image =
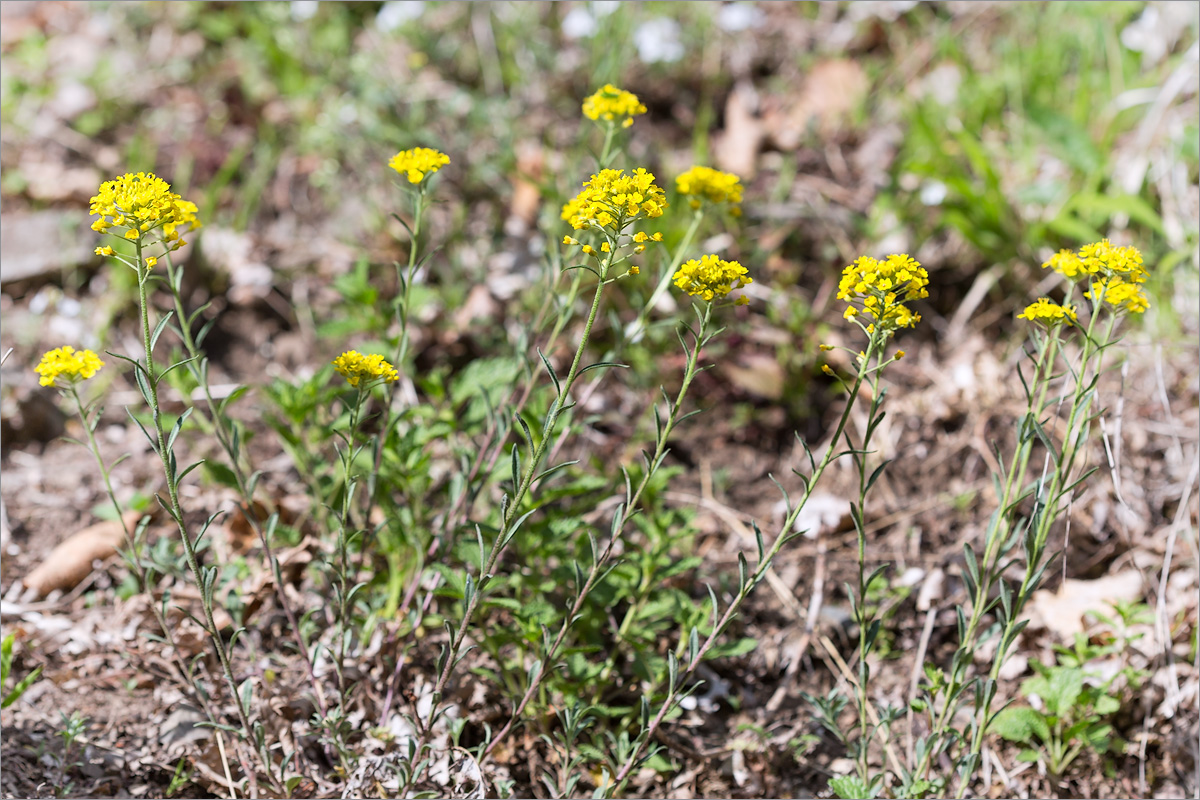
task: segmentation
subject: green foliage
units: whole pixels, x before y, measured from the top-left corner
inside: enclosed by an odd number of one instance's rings
[[[1044,761],[1050,774],[1057,778],[1063,776],[1077,756],[1086,748],[1102,755],[1107,753],[1117,741],[1109,719],[1120,709],[1120,699],[1112,690],[1113,679],[1101,680],[1090,676],[1078,667],[1059,664],[1049,666],[1031,662],[1037,674],[1022,683],[1021,694],[1027,698],[1034,697],[1039,699],[1041,707],[1010,705],[996,714],[991,723],[990,730],[1005,739],[1026,746],[1017,759],[1024,761]]]
[[[3,697],[0,701],[0,708],[7,708],[17,701],[33,684],[41,674],[43,667],[39,666],[19,681],[10,689],[8,688],[15,638],[15,634],[7,634],[0,643],[0,688],[3,692]]]

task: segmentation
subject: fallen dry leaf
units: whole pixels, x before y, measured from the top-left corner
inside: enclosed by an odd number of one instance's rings
[[[70,590],[91,573],[94,561],[105,559],[115,554],[117,550],[125,541],[125,533],[121,523],[114,519],[95,524],[77,532],[58,545],[42,562],[23,579],[25,586],[35,591],[39,597],[44,597],[54,590]],[[143,515],[139,512],[125,513],[125,521],[131,532]]]
[[[1088,612],[1112,613],[1112,604],[1121,601],[1134,601],[1142,598],[1143,580],[1141,573],[1135,570],[1128,570],[1094,580],[1065,579],[1056,594],[1044,589],[1034,593],[1031,605],[1031,627],[1043,627],[1056,635],[1061,641],[1069,642],[1074,634],[1085,630],[1084,615]]]
[[[279,566],[285,585],[298,583],[304,570],[313,558],[313,553],[318,547],[317,542],[310,537],[306,537],[297,545],[274,554]],[[273,572],[265,570],[258,575],[253,588],[249,593],[250,599],[246,602],[242,615],[242,621],[245,625],[258,610],[269,596],[276,592]]]
[[[519,235],[535,223],[541,204],[541,193],[537,183],[542,177],[544,162],[544,155],[540,145],[532,140],[518,144],[516,170],[511,180],[513,193],[510,209],[511,217],[517,223],[517,228],[512,233]]]
[[[755,396],[772,400],[779,400],[783,395],[785,375],[775,356],[759,353],[748,353],[739,357],[737,363],[729,362],[723,363],[720,368],[721,373],[739,388]]]
[[[855,61],[844,59],[832,59],[816,64],[808,74],[800,90],[792,99],[783,101],[781,108],[764,113],[764,129],[779,149],[786,151],[798,148],[812,121],[824,138],[832,135],[865,96],[869,88],[869,80],[863,68]]]
[[[752,86],[747,83],[739,83],[730,94],[725,108],[725,129],[714,138],[714,155],[717,166],[721,169],[736,174],[745,181],[751,179],[756,171],[757,157],[765,133],[762,122],[755,116],[756,95]]]

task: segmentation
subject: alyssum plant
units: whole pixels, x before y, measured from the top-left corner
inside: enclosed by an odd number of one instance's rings
[[[947,669],[930,666],[916,710],[925,715],[911,762],[884,772],[876,767],[877,743],[888,747],[899,710],[872,708],[869,665],[879,628],[866,597],[887,567],[867,571],[865,521],[868,496],[886,464],[875,464],[872,437],[883,417],[883,372],[904,354],[891,339],[920,320],[910,304],[928,296],[928,273],[909,256],[862,257],[845,269],[838,294],[866,344],[851,356],[848,376],[824,367],[848,392],[828,449],[796,471],[804,486],[773,539],[756,530],[757,552],[741,556],[728,597],[710,587],[697,595],[668,586],[665,579],[693,569],[687,521],[661,499],[677,469],[667,466],[671,438],[691,414],[686,398],[729,306],[746,304],[750,272],[736,261],[690,250],[703,225],[723,211],[736,217],[744,192],[737,176],[698,165],[677,177],[672,197],[643,166],[618,166],[625,132],[646,109],[633,94],[608,85],[585,101],[582,112],[604,133],[594,172],[562,208],[558,223],[570,228],[550,260],[544,301],[514,347],[529,369],[481,385],[446,385],[415,370],[410,329],[426,266],[439,250],[426,246],[426,211],[449,156],[431,148],[404,149],[388,162],[411,197],[406,263],[394,265],[396,295],[362,340],[304,383],[269,387],[278,434],[312,496],[304,529],[320,540],[323,556],[312,561],[313,595],[289,595],[276,551],[287,535],[264,493],[231,405],[250,387],[218,399],[209,383],[204,306],[188,312],[175,256],[185,232],[199,227],[195,208],[152,173],[128,174],[104,183],[93,201],[94,229],[120,241],[96,249],[136,273],[143,353],[112,356],[129,364],[145,408],[129,412],[160,461],[165,489],[157,498],[173,526],[185,569],[170,577],[198,588],[199,606],[185,609],[206,632],[210,651],[188,661],[174,645],[168,585],[154,613],[185,689],[205,710],[218,736],[229,731],[245,791],[289,794],[304,775],[354,782],[361,774],[366,698],[353,674],[373,674],[366,648],[382,640],[383,707],[378,718],[395,751],[386,791],[402,797],[422,791],[447,750],[473,762],[486,781],[487,767],[523,724],[536,727],[558,762],[538,778],[555,796],[571,796],[587,781],[601,797],[622,795],[637,769],[661,762],[656,734],[697,686],[701,662],[729,651],[721,641],[733,618],[796,531],[796,521],[833,460],[847,455],[860,475],[852,514],[858,534],[859,580],[847,589],[859,632],[853,730],[839,724],[844,698],[813,698],[820,716],[848,745],[858,770],[832,783],[842,796],[925,795],[948,788],[933,768],[944,754],[954,759],[965,792],[993,717],[997,673],[1023,626],[1021,610],[1045,571],[1052,529],[1079,483],[1096,400],[1096,379],[1120,315],[1145,309],[1140,255],[1104,242],[1054,257],[1050,265],[1069,278],[1085,280],[1090,313],[1081,328],[1074,305],[1039,300],[1022,315],[1036,324],[1032,375],[1023,374],[1029,405],[997,489],[999,504],[980,547],[966,549],[968,603],[958,609],[960,647]],[[197,526],[179,488],[202,462],[179,465],[176,445],[194,435],[210,435],[219,447],[203,473],[233,489],[254,533],[313,702],[320,754],[274,741],[259,670],[243,668],[245,629],[220,630],[222,572],[205,537],[217,514]],[[677,390],[648,407],[643,460],[607,474],[589,468],[577,436],[586,424],[578,405],[618,369],[622,350],[645,340],[656,301],[673,286],[693,305],[687,322],[676,322],[684,359]],[[115,509],[122,511],[93,435],[101,413],[83,399],[78,387],[104,365],[96,354],[65,347],[47,353],[37,371],[75,405]],[[470,748],[459,746],[465,723],[450,700],[468,670],[487,680],[506,707],[497,726],[483,725]],[[164,577],[145,553],[146,521],[127,532],[126,557],[142,592],[157,592]],[[654,289],[629,323],[604,325],[612,299],[657,265]],[[184,374],[191,383],[178,418],[163,411],[162,387]],[[973,673],[973,653],[993,636],[1000,642],[989,676]],[[662,229],[674,207],[686,209],[685,230],[668,248]],[[168,331],[182,356],[161,364],[154,352]],[[847,422],[866,394],[867,424],[856,440]],[[1066,439],[1057,442],[1046,431],[1060,408],[1067,414]],[[453,453],[451,468],[434,477],[434,453]],[[964,734],[952,723],[968,703],[971,722]],[[1016,562],[1026,571],[1019,584],[1002,576]],[[612,340],[598,356],[593,343],[602,327]],[[216,682],[200,666],[206,654],[217,667]],[[423,392],[413,404],[402,379]],[[664,630],[682,634],[660,649]]]
[[[1007,455],[995,451],[1002,471],[992,477],[997,501],[981,542],[964,544],[966,604],[956,607],[958,647],[948,665],[924,664],[925,680],[910,708],[921,717],[910,731],[912,760],[901,765],[889,747],[904,710],[896,707],[871,708],[869,659],[880,624],[865,612],[867,590],[888,568],[880,565],[850,595],[859,629],[858,670],[855,684],[857,735],[846,734],[836,721],[846,702],[836,695],[811,699],[822,722],[846,744],[857,765],[856,774],[835,777],[829,785],[842,798],[945,796],[956,779],[955,793],[962,798],[975,779],[984,740],[1001,710],[995,706],[999,674],[1028,621],[1022,612],[1056,554],[1050,543],[1056,524],[1066,516],[1073,494],[1097,468],[1086,463],[1095,420],[1104,412],[1096,393],[1107,350],[1116,342],[1116,326],[1125,315],[1143,313],[1149,305],[1142,286],[1147,276],[1139,251],[1102,241],[1055,255],[1045,264],[1069,280],[1067,296],[1062,303],[1041,297],[1018,316],[1030,322],[1032,349],[1018,373],[1026,396],[1026,412],[1017,420],[1015,445]],[[866,572],[862,509],[868,491],[887,463],[869,466],[869,437],[878,421],[878,402],[873,400],[864,440],[852,455],[860,476],[860,497],[853,514],[859,540],[859,575]],[[989,641],[994,649],[986,670],[975,671],[976,653]],[[875,743],[889,752],[892,770],[878,769],[873,760]],[[852,283],[856,292],[872,283],[847,275],[842,282],[843,295]],[[1082,282],[1086,315],[1081,323],[1075,286]],[[949,775],[937,764],[946,755],[954,766]],[[1051,434],[1062,421],[1061,439]],[[1008,576],[1016,568],[1020,581]]]

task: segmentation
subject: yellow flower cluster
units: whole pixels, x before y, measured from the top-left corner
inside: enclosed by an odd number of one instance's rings
[[[717,255],[704,255],[699,260],[693,259],[685,262],[673,276],[674,284],[689,295],[699,297],[708,302],[724,297],[733,290],[741,288],[753,282],[746,268],[738,262],[721,260]],[[734,302],[738,305],[746,305],[748,298],[741,296]]]
[[[129,173],[101,184],[98,194],[91,198],[90,213],[99,217],[91,226],[93,230],[106,234],[110,228],[124,228],[123,237],[136,242],[151,230],[160,229],[165,242],[175,242],[173,248],[184,244],[177,229],[186,226],[191,229],[202,227],[196,218],[197,206],[173,193],[169,184],[152,173]]]
[[[1018,318],[1036,322],[1041,322],[1049,326],[1065,322],[1075,322],[1077,318],[1075,307],[1060,305],[1047,298],[1041,298],[1025,308]]]
[[[638,168],[627,176],[623,169],[605,169],[594,175],[584,184],[581,192],[564,206],[561,216],[576,230],[589,229],[593,224],[611,229],[615,233],[621,233],[628,224],[641,217],[652,218],[660,217],[667,206],[664,191],[654,183],[655,176],[643,168]]]
[[[69,385],[93,377],[105,363],[91,350],[76,351],[72,346],[65,346],[46,352],[35,370],[40,376],[40,386],[62,386],[64,382]]]
[[[356,388],[364,381],[369,384],[376,382],[388,383],[397,381],[399,376],[395,368],[380,355],[372,355],[366,356],[356,351],[352,350],[344,353],[333,361],[336,371],[347,379],[351,386]]]
[[[409,182],[413,184],[420,184],[426,177],[435,173],[443,166],[450,163],[449,156],[435,149],[422,147],[402,151],[398,153],[389,160],[388,165],[399,173],[406,176]]]
[[[634,94],[616,87],[611,84],[607,84],[586,99],[582,106],[582,112],[589,119],[596,121],[602,119],[609,122],[622,118],[621,126],[627,128],[632,125],[634,117],[646,113],[647,109]]]
[[[839,286],[838,299],[848,301],[848,306],[844,314],[846,319],[852,319],[860,313],[875,319],[866,327],[872,333],[877,322],[889,330],[913,326],[921,320],[919,314],[914,313],[903,303],[927,297],[928,273],[919,263],[906,254],[892,254],[882,262],[867,256],[860,257],[852,264],[844,268]]]
[[[1149,275],[1144,267],[1141,253],[1134,247],[1115,246],[1108,239],[1082,246],[1078,252],[1063,250],[1055,254],[1043,264],[1043,268],[1050,268],[1072,280],[1085,276],[1091,281],[1088,294],[1096,302],[1103,300],[1117,309],[1131,313],[1142,313],[1148,309],[1149,301],[1141,287]]]
[[[1149,300],[1140,285],[1123,281],[1120,277],[1102,278],[1093,282],[1089,293],[1092,299],[1097,302],[1102,301],[1108,303],[1116,309],[1130,313],[1144,313],[1149,307]]]
[[[694,209],[699,209],[703,199],[715,204],[728,203],[736,207],[731,210],[735,215],[741,211],[735,206],[741,202],[743,189],[739,177],[735,174],[723,172],[707,167],[695,166],[676,177],[676,187],[679,194],[690,197],[689,204]]]

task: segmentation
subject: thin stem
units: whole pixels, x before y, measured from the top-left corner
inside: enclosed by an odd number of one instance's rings
[[[393,366],[398,370],[407,372],[405,364],[410,343],[410,332],[411,292],[416,270],[420,236],[425,205],[426,183],[422,182],[413,195],[414,219],[410,232],[409,252],[407,265],[402,275],[398,261],[396,265],[396,278],[402,288],[400,301],[395,308],[396,321],[400,330]],[[373,465],[367,479],[367,487],[363,500],[363,518],[369,520],[377,492],[379,473],[382,467],[384,446],[392,428],[397,394],[395,385],[388,393],[382,427],[376,439],[373,457]],[[367,548],[365,541],[360,552],[360,568],[366,564]]]
[[[1042,340],[1030,386],[1026,411],[1018,433],[1017,451],[1009,464],[994,521],[989,527],[979,571],[980,578],[972,599],[972,610],[963,639],[959,644],[946,691],[947,700],[940,710],[930,732],[930,744],[912,774],[924,778],[942,741],[950,719],[958,704],[949,699],[956,696],[964,682],[969,661],[965,654],[973,653],[992,587],[998,577],[995,566],[1011,530],[1009,507],[1014,503],[1014,494],[1023,485],[1035,439],[1029,429],[1039,421],[1046,407],[1046,399],[1059,343],[1058,335],[1054,335]]]
[[[611,148],[614,138],[615,131],[617,126],[614,121],[609,121],[606,125],[606,133],[600,156],[597,161],[598,169],[605,169],[612,155]]]
[[[359,419],[364,398],[369,388],[368,384],[360,382],[351,411],[347,441],[347,449],[342,458],[344,480],[341,512],[339,518],[337,544],[338,557],[337,624],[337,641],[335,653],[335,663],[338,685],[338,701],[339,721],[344,715],[347,693],[344,673],[344,667],[348,626],[350,569],[348,541],[349,537],[348,530],[351,524],[352,495],[354,490],[353,463],[358,455],[357,442]]]
[[[512,729],[535,694],[545,676],[553,671],[555,660],[571,626],[578,616],[588,595],[604,572],[616,544],[620,539],[625,526],[635,513],[642,495],[668,451],[667,443],[679,418],[679,412],[697,371],[698,360],[713,308],[712,303],[707,303],[695,339],[695,345],[690,351],[681,386],[657,437],[654,454],[647,462],[647,468],[637,487],[624,505],[619,521],[614,527],[615,532],[589,571],[585,584],[580,588],[570,611],[566,616],[554,641],[543,657],[541,668],[530,682],[522,698],[506,723],[494,736],[485,750],[481,760],[485,762],[498,744]],[[610,671],[614,662],[615,652],[606,664],[606,670]],[[626,630],[632,609],[621,628]],[[602,673],[601,682],[608,675]]]
[[[228,457],[238,491],[243,503],[244,516],[256,534],[273,575],[277,600],[286,617],[297,647],[303,658],[310,684],[313,688],[316,705],[323,715],[327,714],[328,708],[323,688],[316,675],[314,664],[294,609],[286,594],[281,567],[274,554],[270,539],[255,509],[254,493],[241,460],[244,455],[233,447],[233,436],[227,418],[212,396],[204,354],[192,334],[179,289],[174,265],[168,248],[164,255],[168,273],[168,284],[174,303],[178,328],[186,351],[190,359],[189,368],[203,392],[216,437]],[[244,457],[249,460],[248,452]]]
[[[502,552],[514,533],[514,524],[524,499],[536,479],[541,464],[560,417],[566,408],[571,391],[580,373],[580,366],[600,307],[607,276],[614,256],[611,252],[601,267],[591,307],[572,363],[547,416],[540,439],[516,490],[502,514],[498,533],[480,572],[479,584],[489,579]],[[438,713],[443,693],[458,660],[458,656],[482,594],[481,587],[471,593],[465,607],[463,617],[446,650],[443,664],[434,687],[427,723],[422,725],[415,753],[421,753]],[[411,770],[399,793],[401,797],[416,779],[415,770]]]
[[[1086,443],[1086,431],[1091,419],[1079,420],[1079,415],[1093,400],[1084,398],[1091,390],[1093,381],[1087,380],[1090,362],[1095,359],[1095,376],[1100,376],[1104,353],[1110,342],[1116,319],[1115,314],[1111,317],[1103,340],[1098,342],[1093,338],[1104,300],[1102,296],[1096,299],[1085,337],[1061,451],[1050,478],[1049,490],[1043,494],[1045,479],[1041,481],[1034,516],[1036,520],[1032,552],[1027,555],[1025,574],[1014,600],[1014,612],[1007,621],[1001,634],[1000,643],[989,673],[989,680],[996,681],[1006,659],[1007,651],[1015,639],[1020,609],[1040,581],[1039,569],[1051,527],[1059,516],[1064,483],[1071,478],[1076,457]],[[981,752],[983,739],[989,719],[990,697],[977,716],[973,733],[970,754],[976,756]],[[963,798],[968,782],[968,776],[962,776],[956,797]]]
[[[152,331],[150,327],[147,285],[150,274],[143,257],[143,246],[140,238],[136,244],[137,254],[139,297],[145,354],[146,379],[157,441],[157,449],[167,480],[169,510],[177,525],[184,547],[186,559],[193,577],[201,591],[201,601],[206,624],[206,631],[217,652],[227,686],[234,700],[245,736],[253,742],[254,738],[247,710],[244,706],[234,678],[230,657],[215,621],[211,594],[205,588],[207,584],[179,502],[177,477],[171,453],[168,449],[162,418],[152,350]],[[264,747],[256,748],[262,765],[273,785],[278,785],[268,754]]]
[[[858,453],[852,457],[859,471],[858,518],[860,524],[856,526],[858,557],[858,680],[855,687],[858,708],[859,742],[857,757],[859,776],[865,784],[870,784],[868,756],[871,738],[871,730],[867,712],[869,700],[867,693],[869,667],[867,663],[869,627],[873,621],[867,617],[866,607],[867,601],[865,535],[865,507],[868,490],[867,455],[870,448],[870,441],[876,422],[876,413],[880,403],[879,380],[883,364],[871,372],[871,404],[861,446]],[[869,341],[861,362],[860,371],[868,372],[871,359],[877,355],[876,349],[881,347],[880,334],[876,328]],[[854,449],[847,431],[846,440],[848,448]]]
[[[864,379],[864,373],[860,371],[850,391],[848,399],[828,448],[807,483],[801,500],[786,517],[774,542],[753,573],[742,586],[711,632],[679,673],[677,680],[668,689],[667,699],[649,725],[639,735],[627,760],[608,787],[604,796],[611,797],[623,788],[631,772],[638,762],[641,752],[657,730],[675,703],[678,691],[690,678],[730,621],[741,604],[763,577],[783,545],[793,537],[792,531],[798,517],[829,464],[836,458],[835,453]]]
[[[88,419],[85,407],[75,385],[69,384],[69,393],[72,398],[87,437],[88,447],[98,466],[109,499],[116,513],[118,521],[122,529],[129,556],[126,562],[132,569],[138,584],[139,592],[146,594],[149,604],[166,642],[170,645],[175,664],[197,700],[210,719],[215,719],[205,693],[198,686],[189,667],[181,655],[161,606],[154,599],[150,591],[148,577],[141,561],[137,543],[127,524],[124,511],[115,494],[108,469],[101,455],[94,433],[94,428]]]
[[[672,278],[682,263],[704,219],[703,209],[699,209],[694,212],[691,222],[679,244],[671,261],[660,278],[658,284],[633,321],[626,327],[625,334],[626,339],[634,343],[640,340],[647,327],[649,317],[657,303],[670,286]]]

